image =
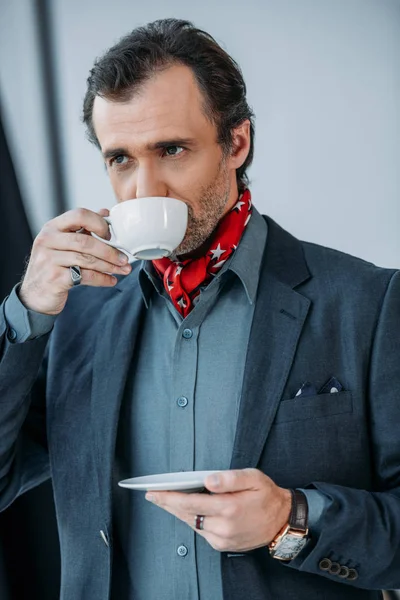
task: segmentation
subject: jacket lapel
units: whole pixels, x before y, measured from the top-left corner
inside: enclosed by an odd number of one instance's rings
[[[121,280],[114,289],[115,293],[103,308],[99,320],[97,341],[94,349],[91,409],[92,415],[92,425],[99,492],[104,513],[105,523],[109,524],[111,511],[112,471],[119,413],[125,386],[141,322],[144,317],[143,312],[146,310],[137,279],[139,268],[135,268],[131,275]]]
[[[295,354],[297,345],[311,302],[292,288],[310,278],[300,242],[282,229],[273,220],[265,217],[268,224],[268,237],[260,274],[258,293],[247,353],[237,428],[231,464],[231,468],[256,467],[272,425]]]

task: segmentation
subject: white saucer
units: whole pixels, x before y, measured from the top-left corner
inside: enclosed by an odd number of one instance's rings
[[[221,471],[182,471],[184,472],[158,474],[154,475],[144,476],[128,479],[118,482],[119,486],[135,490],[145,491],[149,490],[162,491],[180,491],[184,492],[189,491],[193,492],[205,489],[204,483],[205,479],[208,475]]]

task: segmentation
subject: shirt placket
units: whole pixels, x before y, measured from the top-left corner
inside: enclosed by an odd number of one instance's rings
[[[190,471],[194,469],[195,459],[194,400],[198,354],[198,340],[199,326],[195,324],[193,313],[184,320],[177,314],[180,324],[177,334],[172,367],[172,394],[170,410],[170,472]],[[188,525],[177,518],[175,524],[175,532],[174,549],[176,554],[175,559],[175,571],[174,584],[176,600],[185,600],[189,598],[195,600],[199,598],[195,549],[195,533]]]

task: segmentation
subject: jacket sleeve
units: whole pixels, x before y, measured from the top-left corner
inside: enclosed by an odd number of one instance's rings
[[[366,589],[388,590],[400,588],[400,271],[393,274],[386,292],[377,324],[370,358],[368,387],[369,425],[374,468],[374,489],[370,491],[357,489],[321,482],[312,482],[307,488],[320,491],[330,499],[330,504],[324,510],[319,522],[320,534],[315,541],[311,540],[298,556],[285,566],[317,574],[345,584]],[[345,577],[347,570],[343,568],[341,578],[337,573],[337,563],[352,570],[352,578]],[[336,564],[331,570],[327,569],[329,563],[325,559]]]
[[[6,319],[4,302],[0,307],[0,510],[4,509],[18,496],[29,489],[38,485],[50,477],[46,437],[45,408],[46,350],[49,334],[18,344]]]

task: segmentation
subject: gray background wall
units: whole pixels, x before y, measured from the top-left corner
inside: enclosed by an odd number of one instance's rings
[[[258,209],[270,215],[297,236],[351,253],[383,266],[400,267],[400,0],[231,0],[192,2],[180,0],[154,0],[150,3],[116,0],[109,2],[94,0],[53,0],[51,4],[53,24],[58,87],[57,100],[61,116],[62,146],[69,206],[85,206],[95,210],[113,205],[114,199],[99,154],[86,140],[80,118],[86,78],[95,57],[129,30],[150,20],[170,16],[190,19],[213,35],[241,64],[248,86],[248,96],[256,114],[256,157],[251,172],[253,199]],[[27,0],[0,0],[0,89],[12,147],[28,212],[35,232],[52,216],[51,182],[49,176],[51,158],[46,137],[38,62],[36,32],[32,17],[32,3]]]

